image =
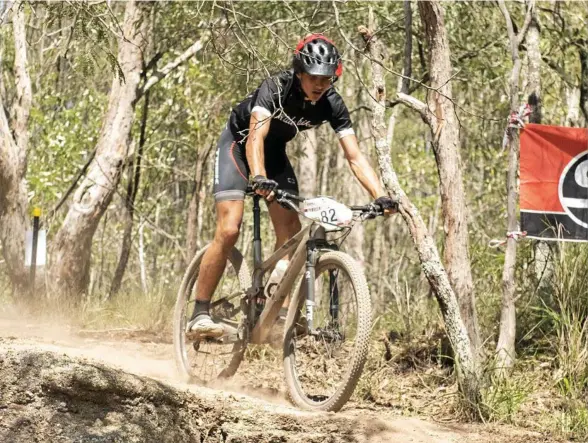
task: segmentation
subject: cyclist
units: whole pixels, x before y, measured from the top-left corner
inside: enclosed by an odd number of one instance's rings
[[[263,81],[259,87],[232,110],[229,121],[218,142],[214,170],[214,193],[217,219],[214,240],[202,258],[196,292],[195,310],[187,328],[188,335],[194,338],[218,337],[223,334],[222,326],[214,323],[209,314],[211,298],[224,270],[229,253],[237,241],[243,216],[245,191],[251,175],[253,189],[268,201],[268,209],[275,232],[277,249],[301,229],[298,214],[272,202],[274,189],[279,188],[293,194],[298,194],[298,183],[292,166],[286,154],[286,145],[298,132],[318,126],[328,121],[335,132],[353,173],[379,206],[388,214],[396,210],[396,202],[385,193],[375,172],[359,148],[347,107],[332,85],[342,73],[342,60],[333,42],[321,34],[310,34],[298,43],[293,56],[292,69],[282,72]]]

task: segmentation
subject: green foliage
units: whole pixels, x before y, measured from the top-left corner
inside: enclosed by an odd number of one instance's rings
[[[575,403],[564,410],[556,414],[551,421],[555,432],[565,438],[573,439],[577,441],[586,441],[588,438],[588,409],[585,404]]]
[[[38,94],[35,105],[31,111],[30,124],[37,129],[30,157],[28,174],[29,184],[29,201],[47,211],[55,205],[69,186],[94,149],[103,116],[102,110],[107,102],[107,96],[93,89],[85,89],[74,95],[65,94],[58,95],[47,93],[42,95]]]
[[[47,25],[60,27],[69,21],[71,27],[68,38],[70,42],[75,41],[79,47],[74,64],[84,77],[91,77],[98,68],[99,73],[106,65],[120,81],[124,82],[124,74],[112,49],[112,41],[115,36],[113,30],[118,25],[118,19],[108,5],[104,3],[91,3],[84,1],[80,2],[51,2],[47,4]],[[65,47],[65,55],[70,48]],[[117,32],[122,32],[119,27]]]
[[[553,291],[553,299],[544,301],[545,308],[544,313],[553,326],[557,343],[556,351],[559,367],[555,377],[556,382],[564,396],[572,398],[582,397],[588,395],[588,321],[588,281],[585,276],[588,268],[588,253],[583,245],[567,244],[563,243],[558,251],[552,285]]]
[[[483,407],[486,412],[488,420],[495,422],[499,422],[516,423],[517,416],[521,408],[535,388],[535,382],[532,378],[520,373],[516,373],[509,377],[498,378],[483,391]]]

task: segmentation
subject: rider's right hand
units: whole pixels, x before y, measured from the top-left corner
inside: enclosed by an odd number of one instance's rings
[[[273,191],[277,188],[278,184],[277,182],[266,177],[261,175],[256,175],[252,180],[252,185],[253,189],[257,194],[261,195],[270,201],[273,199],[274,193]]]

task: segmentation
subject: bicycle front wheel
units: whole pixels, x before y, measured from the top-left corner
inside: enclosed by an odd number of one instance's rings
[[[230,252],[225,269],[212,297],[210,314],[214,321],[223,325],[227,333],[219,339],[189,339],[186,333],[186,327],[194,309],[196,289],[200,272],[200,264],[208,245],[196,254],[186,271],[178,293],[174,314],[173,336],[175,361],[180,374],[186,381],[206,385],[216,380],[233,376],[242,361],[247,342],[245,327],[247,304],[244,294],[251,284],[251,279],[248,268],[240,252],[235,248]]]
[[[359,265],[347,254],[337,251],[323,253],[317,261],[315,268],[315,301],[312,331],[304,326],[306,313],[305,304],[306,294],[304,281],[300,286],[297,296],[292,299],[289,307],[284,340],[284,370],[290,398],[295,405],[304,409],[331,411],[338,411],[350,398],[361,375],[368,354],[371,325],[371,307],[369,291],[365,277]]]

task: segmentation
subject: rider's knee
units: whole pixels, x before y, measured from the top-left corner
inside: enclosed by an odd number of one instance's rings
[[[231,223],[227,223],[220,226],[217,230],[216,237],[215,235],[217,241],[221,242],[224,247],[229,248],[233,247],[236,243],[239,237],[240,229],[240,224]]]

